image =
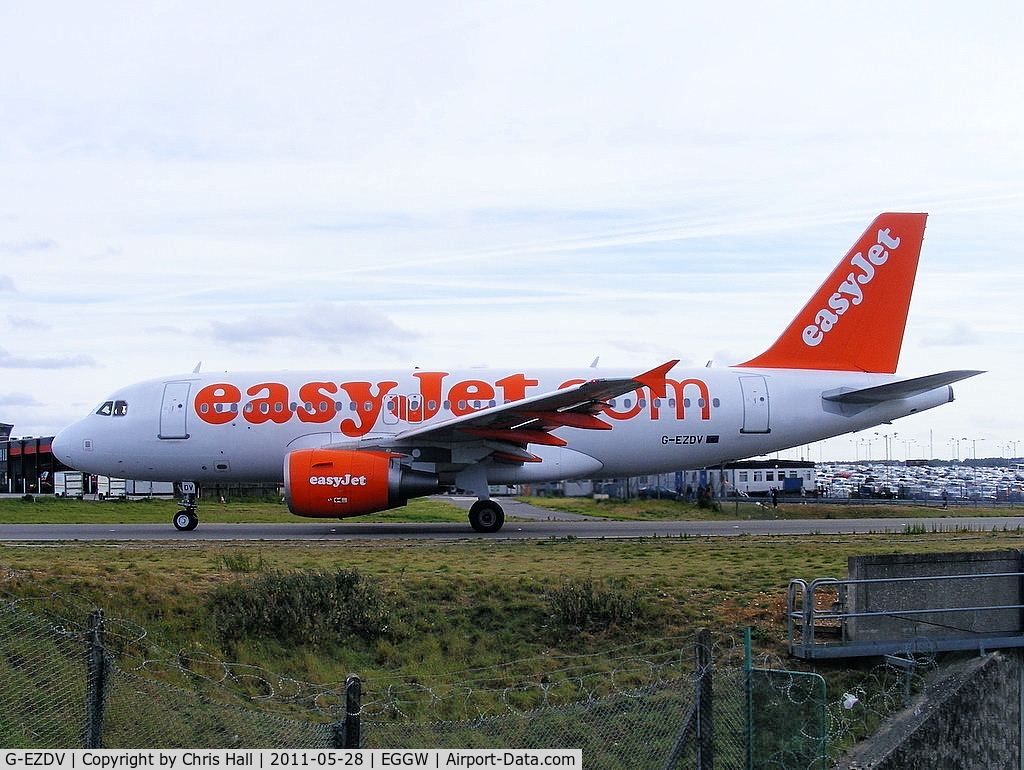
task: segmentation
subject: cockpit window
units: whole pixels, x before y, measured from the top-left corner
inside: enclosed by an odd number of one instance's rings
[[[128,405],[126,401],[122,400],[104,402],[101,406],[96,409],[95,414],[102,416],[126,416],[128,409]]]

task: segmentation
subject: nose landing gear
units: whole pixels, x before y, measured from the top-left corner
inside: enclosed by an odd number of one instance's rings
[[[183,497],[178,503],[182,509],[176,513],[173,519],[173,524],[178,531],[193,531],[198,525],[197,509],[198,505],[198,492],[197,485],[193,482],[181,482],[179,486]]]

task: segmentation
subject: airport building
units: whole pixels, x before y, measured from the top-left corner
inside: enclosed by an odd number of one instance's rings
[[[774,489],[778,495],[814,496],[818,489],[817,468],[814,462],[775,459],[737,461],[718,466],[624,479],[592,481],[555,482],[530,486],[524,490],[526,494],[577,496],[603,495],[623,499],[649,496],[664,497],[676,494],[682,499],[696,500],[700,490],[710,488],[713,496],[719,498],[738,496],[769,497]],[[492,493],[506,493],[492,488]]]
[[[734,462],[718,467],[683,472],[685,486],[693,489],[711,484],[717,497],[742,496],[769,496],[773,490],[778,494],[793,495],[813,495],[817,489],[817,473],[815,463],[807,461],[771,459],[767,460],[747,460]]]
[[[70,470],[53,456],[51,447],[52,437],[11,438],[13,425],[0,422],[0,494],[54,494],[54,473]]]
[[[7,492],[8,456],[8,443],[13,426],[12,424],[0,423],[0,493]]]

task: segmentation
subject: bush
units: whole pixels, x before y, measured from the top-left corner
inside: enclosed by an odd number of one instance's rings
[[[380,637],[388,633],[390,612],[378,587],[354,570],[331,573],[307,571],[295,572],[270,572],[248,581],[232,583],[216,590],[207,601],[219,641],[228,644],[251,638],[270,638],[289,645],[318,645],[352,636],[368,639]]]
[[[629,588],[625,581],[617,580],[610,584],[603,581],[596,581],[589,577],[582,580],[563,580],[559,587],[549,592],[548,601],[555,620],[562,625],[581,629],[606,630],[617,623],[633,620],[641,610],[641,599],[636,591]]]

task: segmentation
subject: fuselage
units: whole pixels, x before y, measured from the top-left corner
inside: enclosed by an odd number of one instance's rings
[[[594,379],[622,375],[602,370],[412,370],[207,373],[160,378],[124,387],[54,439],[53,452],[67,465],[91,473],[138,480],[217,482],[282,480],[285,457],[294,450],[319,447],[359,449],[377,440],[390,441],[408,431]],[[948,385],[915,396],[843,411],[821,398],[842,389],[858,390],[894,381],[893,375],[850,372],[737,368],[672,370],[662,393],[643,387],[607,402],[597,416],[612,426],[611,431],[562,427],[552,431],[567,446],[530,446],[540,462],[485,464],[489,483],[523,483],[574,478],[602,478],[659,473],[752,457],[877,425],[953,400]],[[463,443],[447,448],[411,449],[404,463],[443,474],[444,465],[457,465],[468,447]]]

